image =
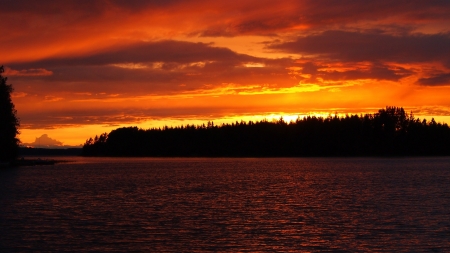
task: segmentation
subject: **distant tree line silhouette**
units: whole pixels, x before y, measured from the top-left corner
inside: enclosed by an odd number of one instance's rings
[[[414,117],[412,113],[408,114],[401,107],[387,107],[374,114],[319,117],[309,116],[290,122],[285,122],[281,117],[278,121],[238,122],[217,126],[212,122],[198,126],[191,125],[172,127],[154,128],[145,130],[134,127],[120,128],[87,140],[83,147],[82,156],[123,156],[186,157],[291,157],[314,156],[411,156],[450,155],[450,130],[448,124],[438,123],[433,119],[429,122]]]

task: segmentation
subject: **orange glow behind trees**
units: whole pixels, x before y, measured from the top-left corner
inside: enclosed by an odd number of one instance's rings
[[[316,114],[372,113],[388,105],[401,106],[418,117],[450,122],[450,61],[450,3],[440,1],[419,1],[406,5],[389,1],[351,2],[331,4],[327,1],[243,1],[231,4],[225,1],[165,1],[161,3],[142,1],[96,1],[82,4],[72,0],[37,3],[32,1],[8,2],[0,9],[4,22],[0,32],[9,36],[0,37],[0,64],[5,65],[5,75],[14,86],[13,100],[21,120],[21,141],[29,144],[37,137],[45,134],[67,145],[80,145],[92,133],[108,132],[120,126],[136,126],[144,128],[167,125],[199,124],[213,119],[216,123],[252,119],[288,117]]]

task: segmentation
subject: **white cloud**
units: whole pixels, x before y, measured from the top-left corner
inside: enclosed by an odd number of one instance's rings
[[[44,134],[40,137],[36,137],[35,141],[32,143],[24,143],[24,145],[28,146],[32,146],[36,148],[49,148],[62,147],[63,145],[63,143],[55,139],[50,138],[47,134]]]

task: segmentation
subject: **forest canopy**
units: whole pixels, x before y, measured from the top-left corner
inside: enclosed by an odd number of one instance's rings
[[[201,125],[191,125],[172,127],[154,128],[146,130],[135,127],[119,128],[87,140],[83,147],[83,156],[123,156],[188,157],[291,157],[314,156],[409,156],[450,155],[450,127],[446,124],[438,123],[433,119],[428,122],[414,117],[412,113],[407,114],[402,107],[387,107],[373,114],[320,117],[310,116],[299,118],[295,121],[285,122],[281,117],[278,121],[238,122],[218,126],[211,122]]]

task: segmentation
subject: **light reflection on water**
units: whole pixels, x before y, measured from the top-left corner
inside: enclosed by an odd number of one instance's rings
[[[52,251],[57,252],[101,251],[134,252],[299,252],[364,252],[368,251],[409,252],[450,252],[450,158],[377,159],[373,158],[225,159],[86,158],[69,158],[76,161],[49,166],[21,168],[0,171],[0,252]]]

